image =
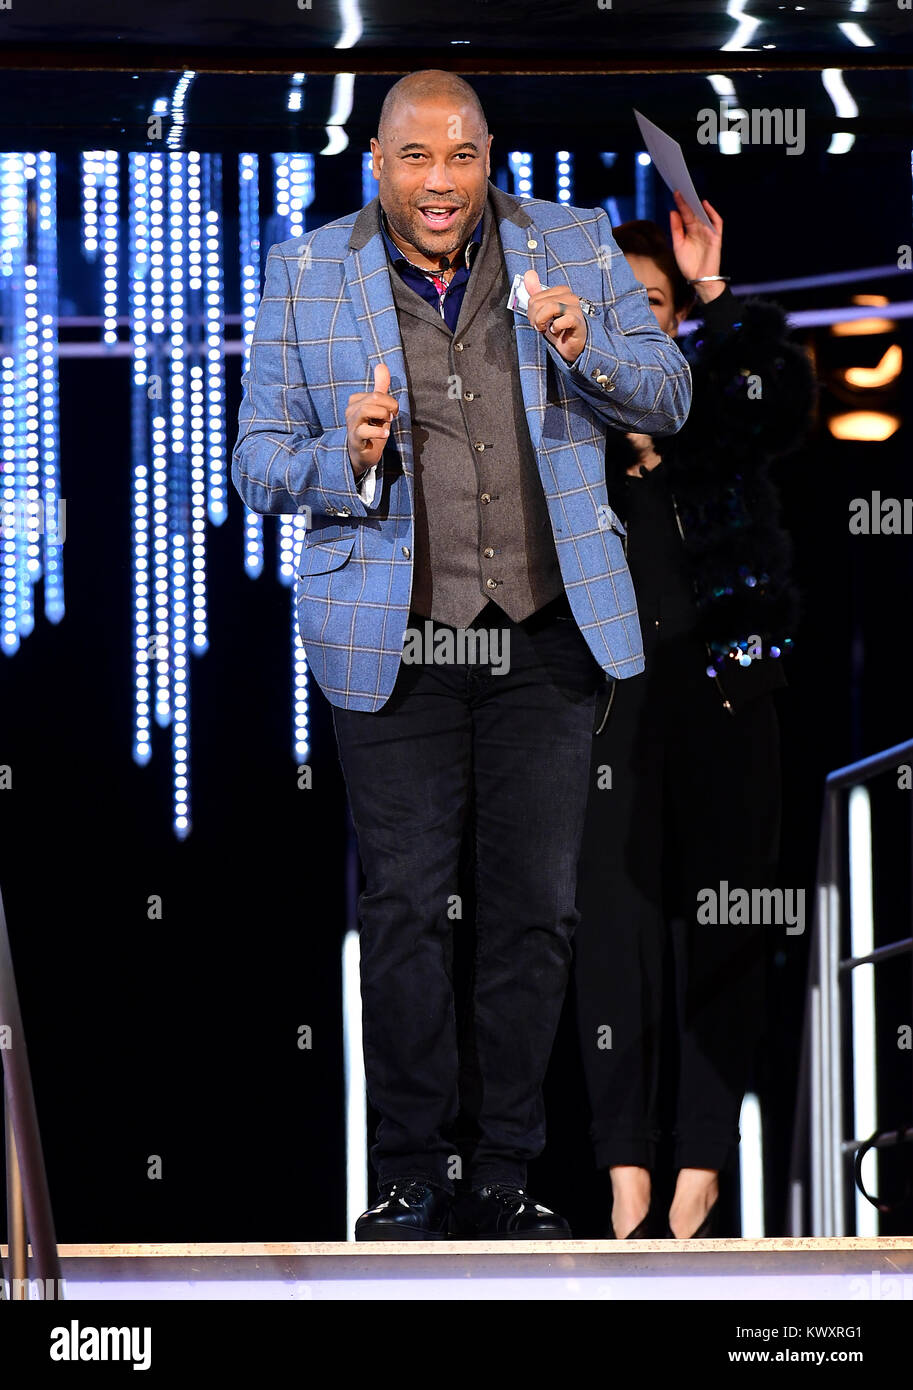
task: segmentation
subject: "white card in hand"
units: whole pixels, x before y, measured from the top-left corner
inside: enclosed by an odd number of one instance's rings
[[[523,274],[518,273],[514,277],[507,303],[508,309],[526,312],[529,300],[529,292],[525,286]]]
[[[680,191],[689,207],[702,222],[709,227],[713,225],[703,207],[695,189],[682,152],[681,146],[658,127],[634,109],[634,113],[648,152],[659,174],[671,192]]]

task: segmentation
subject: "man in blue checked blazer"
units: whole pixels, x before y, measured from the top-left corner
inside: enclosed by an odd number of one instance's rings
[[[429,69],[403,78],[387,93],[372,146],[379,196],[360,211],[271,248],[247,373],[231,476],[247,507],[264,514],[305,512],[309,519],[298,567],[298,620],[311,671],[330,703],[366,883],[359,902],[365,1061],[369,1096],[381,1116],[372,1153],[381,1197],[356,1225],[357,1239],[565,1235],[567,1223],[525,1192],[527,1164],[545,1145],[541,1088],[565,989],[576,912],[574,893],[596,697],[608,677],[627,678],[643,670],[639,623],[618,520],[608,505],[603,462],[608,429],[662,436],[682,428],[690,403],[689,366],[656,319],[614,240],[605,212],[509,196],[490,183],[490,135],[474,89],[453,74]],[[452,931],[459,920],[458,861],[471,807],[476,863],[476,961],[470,1008],[457,1026],[451,977]],[[509,291],[519,275],[527,307],[509,307]]]

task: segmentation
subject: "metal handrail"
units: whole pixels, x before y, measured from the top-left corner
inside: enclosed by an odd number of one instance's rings
[[[913,739],[835,770],[826,777],[819,839],[810,958],[788,1188],[788,1227],[791,1235],[845,1236],[845,1159],[860,1147],[843,1136],[841,987],[859,965],[876,964],[913,951],[913,936],[892,942],[860,956],[840,957],[843,898],[841,867],[841,805],[843,792],[913,759]],[[812,1232],[806,1231],[806,1171],[809,1177],[812,1221]]]
[[[27,1233],[30,1238],[37,1277],[43,1282],[46,1298],[61,1297],[62,1281],[55,1232],[28,1057],[2,897],[0,892],[0,1040],[10,1038],[11,1046],[1,1045],[6,1125],[8,1240],[11,1278],[10,1285],[14,1297],[24,1298],[27,1294]]]

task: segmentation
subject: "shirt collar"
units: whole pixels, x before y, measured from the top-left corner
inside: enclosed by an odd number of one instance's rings
[[[385,212],[381,206],[380,211],[380,222],[382,234],[391,260],[395,264],[402,262],[408,265],[412,264],[392,239],[387,230],[387,221]],[[470,269],[481,243],[484,218],[484,212],[466,245],[464,254],[466,268]],[[429,274],[433,273],[426,268],[420,267],[414,267]]]

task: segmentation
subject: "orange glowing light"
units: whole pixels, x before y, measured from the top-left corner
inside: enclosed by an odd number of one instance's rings
[[[850,367],[844,373],[844,381],[851,386],[867,389],[873,389],[886,386],[895,380],[902,370],[903,356],[901,347],[896,344],[889,347],[879,362],[875,367]]]
[[[892,436],[900,426],[901,422],[899,417],[882,412],[870,411],[854,411],[832,417],[828,423],[829,430],[834,437],[841,440],[875,442],[880,442]]]

